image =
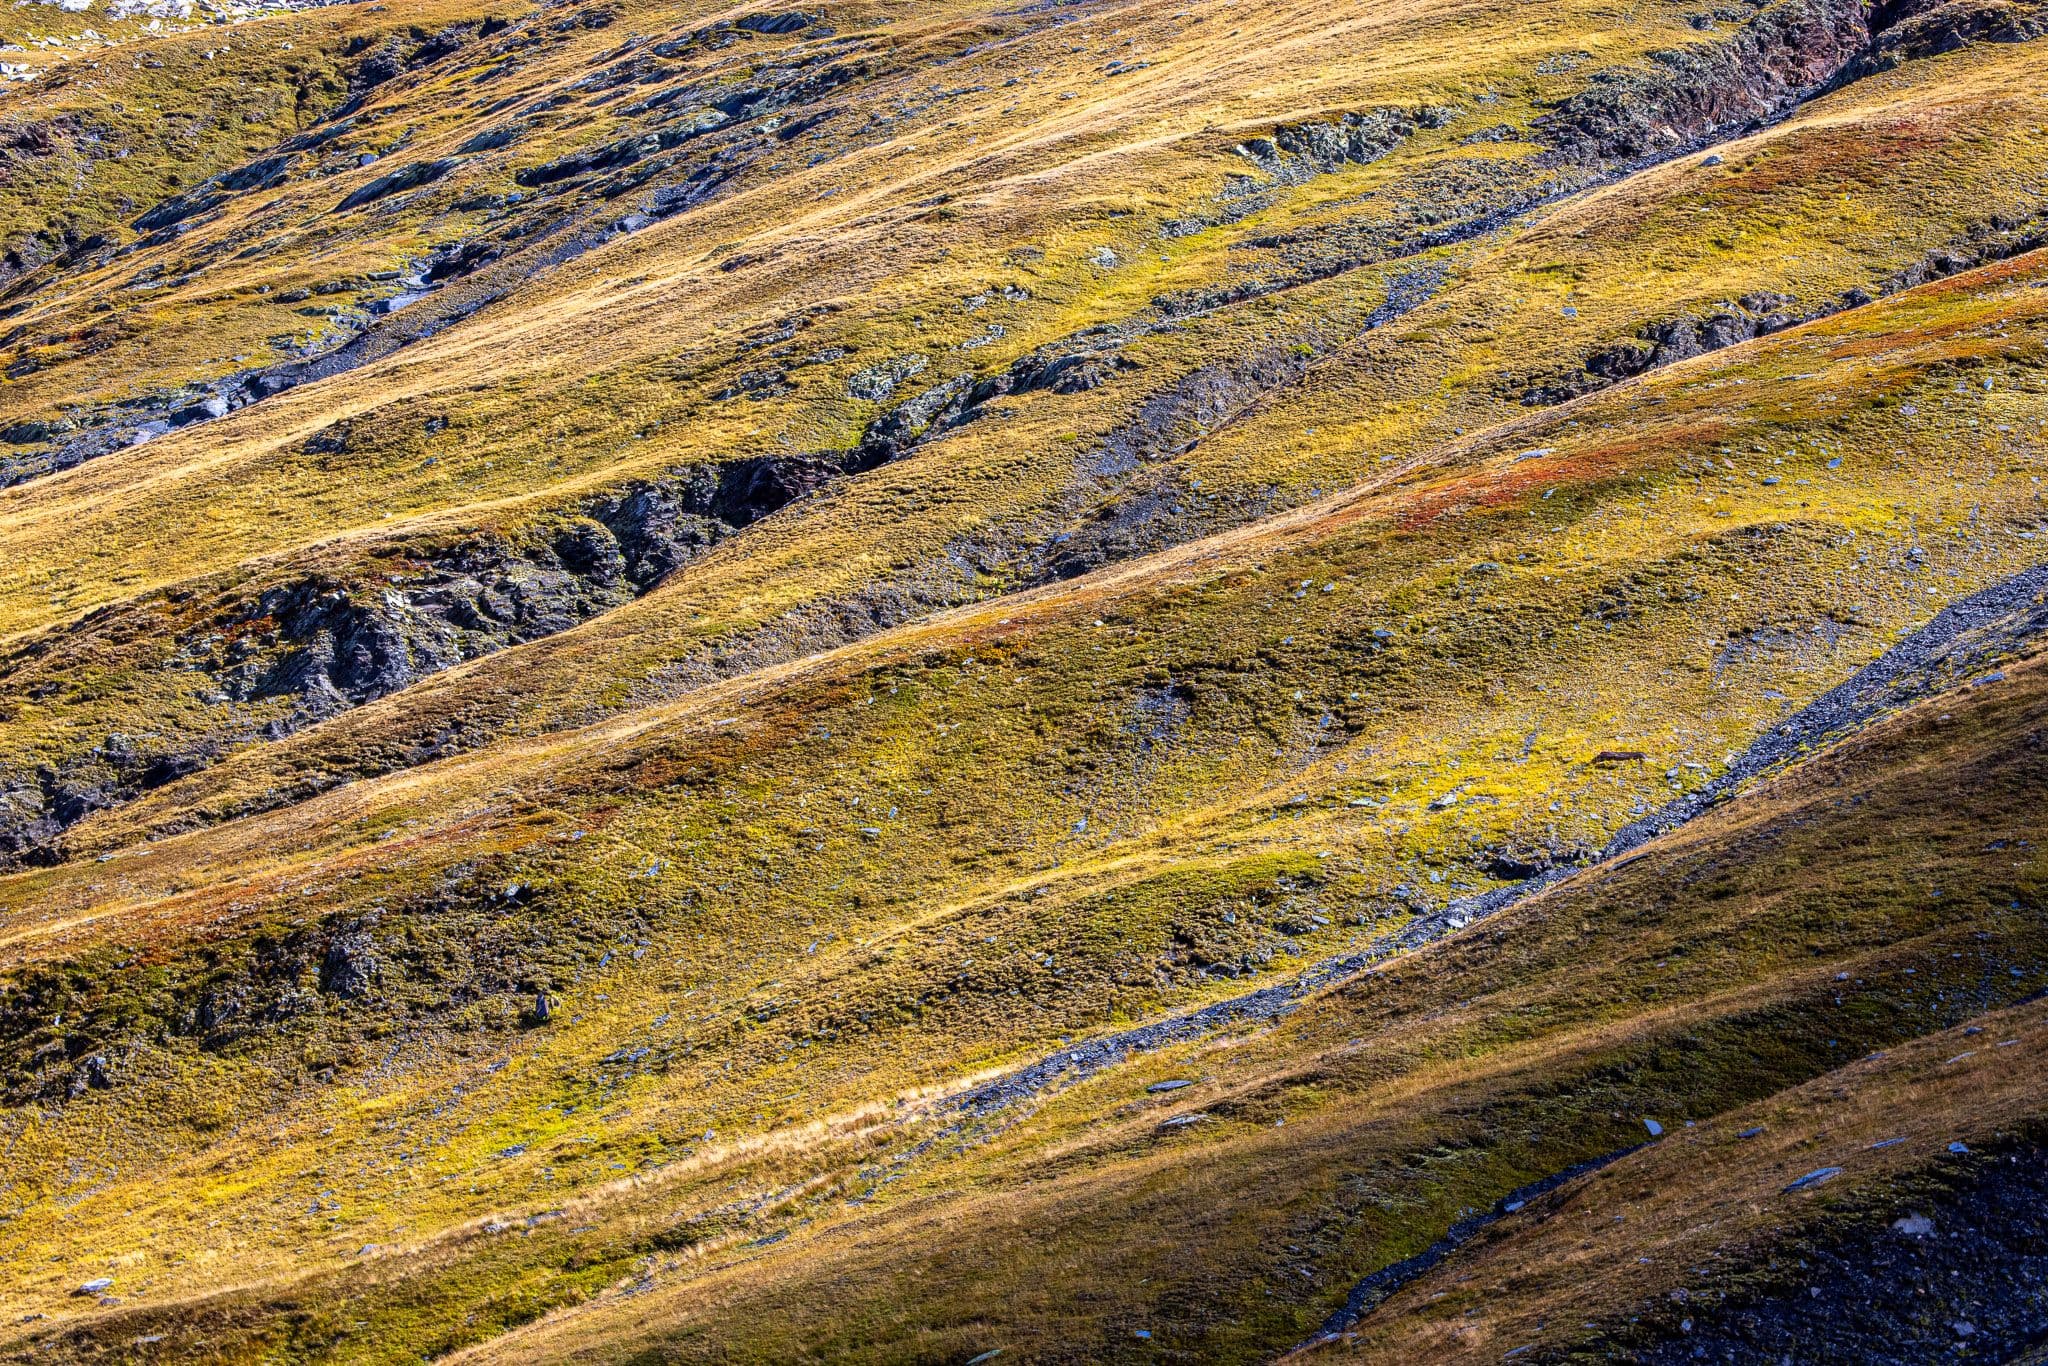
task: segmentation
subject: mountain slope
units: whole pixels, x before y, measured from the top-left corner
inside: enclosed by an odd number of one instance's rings
[[[1912,64],[1843,93],[1862,97],[1815,128],[1794,124],[1755,154],[1777,165],[1737,175],[1695,166],[1692,183],[1666,182],[1636,190],[1662,208],[1588,200],[1505,260],[1474,261],[1469,286],[1448,284],[1450,242],[1495,220],[1505,208],[1532,202],[1613,170],[1584,170],[1559,159],[1584,141],[1575,130],[1541,134],[1564,148],[1528,147],[1518,160],[1501,161],[1506,143],[1420,129],[1373,165],[1310,178],[1290,200],[1356,190],[1340,181],[1393,181],[1371,195],[1422,194],[1445,203],[1400,210],[1438,224],[1421,231],[1446,246],[1424,248],[1415,225],[1339,222],[1343,239],[1392,235],[1391,245],[1341,245],[1343,273],[1327,287],[1251,284],[1252,298],[1187,317],[1185,304],[1170,307],[1164,334],[1145,315],[1185,293],[1149,279],[1135,299],[1125,275],[1142,268],[1128,246],[1112,271],[1078,261],[1089,312],[1033,321],[1055,290],[1077,287],[1049,277],[1021,225],[1005,212],[994,220],[1010,265],[957,266],[950,245],[944,269],[913,261],[904,267],[917,293],[857,310],[865,325],[914,332],[939,308],[960,345],[989,341],[944,363],[954,374],[918,372],[911,416],[884,412],[850,450],[843,447],[864,422],[850,386],[880,393],[895,368],[931,365],[929,348],[906,351],[848,334],[822,262],[797,275],[808,295],[742,304],[719,255],[670,278],[652,274],[616,303],[618,276],[641,268],[611,258],[635,248],[675,253],[730,246],[729,225],[700,219],[716,202],[567,266],[543,271],[523,288],[539,296],[521,310],[501,303],[393,355],[385,364],[430,380],[437,395],[411,420],[399,414],[392,373],[337,376],[297,399],[289,392],[231,415],[227,425],[288,421],[295,402],[313,414],[288,427],[284,448],[269,428],[253,433],[249,457],[211,458],[187,471],[177,432],[151,443],[133,486],[153,510],[145,519],[90,478],[59,482],[22,514],[12,551],[40,571],[20,584],[32,596],[43,574],[83,584],[100,580],[86,565],[67,572],[47,538],[63,527],[63,544],[122,565],[112,583],[168,572],[181,578],[214,557],[260,556],[244,570],[220,571],[109,609],[109,615],[21,639],[10,685],[21,719],[11,840],[25,855],[48,849],[78,817],[210,764],[223,754],[397,689],[469,656],[560,630],[602,612],[601,643],[565,640],[559,653],[575,661],[559,672],[521,656],[446,695],[439,687],[407,700],[403,732],[356,743],[349,729],[314,744],[326,752],[300,762],[289,791],[443,752],[471,734],[589,719],[592,695],[642,697],[829,645],[948,602],[1039,581],[1188,537],[1350,482],[1456,428],[1498,420],[1592,355],[1627,352],[1632,331],[1680,328],[1658,351],[1676,354],[1842,304],[1844,296],[1926,274],[1930,256],[1952,265],[2032,243],[2034,203],[2026,160],[2040,144],[2031,131],[2039,112],[2013,105],[2031,49],[2015,46],[2008,60],[1966,77]],[[651,342],[670,354],[689,349],[689,336],[631,321],[635,311],[666,310],[685,281],[707,275],[720,282],[690,307],[692,316],[762,319],[736,353],[702,379],[711,397],[679,395],[674,375],[618,361],[611,353]],[[839,467],[887,459],[906,431],[961,402],[960,384],[972,380],[999,393],[958,415],[984,417],[914,451],[905,463],[915,480],[852,481],[837,497],[814,500],[711,555],[693,574],[660,576],[794,493],[831,479]],[[1927,171],[1880,182],[1876,201],[1857,212],[1871,236],[1835,243],[1854,219],[1831,214],[1817,268],[1779,265],[1786,216],[1810,215],[1814,202],[1869,188],[1843,169],[1899,155],[1910,146]],[[1247,243],[1317,241],[1331,234],[1328,225],[1288,229],[1273,209],[1236,219],[1269,195],[1229,200],[1227,175],[1223,226],[1163,239],[1170,252],[1193,253],[1182,268],[1195,278],[1223,267],[1239,274]],[[1600,306],[1601,327],[1590,338],[1558,337],[1564,309],[1594,317],[1594,303],[1570,304],[1571,280],[1609,273],[1627,279],[1639,254],[1682,254],[1651,268],[1681,278],[1649,305]],[[526,361],[516,390],[496,383],[513,349],[506,315],[571,322],[600,351],[561,363],[559,382],[543,381]],[[581,294],[559,297],[561,271],[582,268],[608,320],[585,329]],[[757,355],[799,349],[813,357],[841,351],[839,381]],[[1742,220],[1734,238],[1685,247],[1700,219],[1729,214]],[[524,418],[538,410],[568,423],[547,449],[500,450],[500,439],[532,443],[544,427]],[[478,346],[490,357],[468,400],[446,391]],[[433,295],[391,318],[402,333],[415,309],[462,311],[476,301]],[[1501,354],[1524,362],[1547,348],[1556,359],[1496,372],[1480,339],[1490,333]],[[366,383],[380,407],[353,415],[333,385]],[[1354,341],[1358,327],[1415,304],[1433,288],[1438,302]],[[1071,193],[1045,191],[1040,172],[1028,180],[1041,213],[1056,203],[1071,222]],[[1910,73],[1926,107],[1901,115],[1891,85]],[[767,450],[750,433],[776,433],[779,413],[808,414],[809,430],[775,434]],[[365,492],[382,499],[423,479],[426,483],[381,513],[354,503]],[[1597,232],[1602,247],[1545,260],[1553,242],[1578,240]],[[590,688],[585,661],[594,654],[610,658],[608,687]],[[1253,165],[1226,145],[1204,148],[1203,161]],[[623,415],[634,427],[610,439],[574,424],[615,424]],[[221,442],[221,426],[209,421],[189,429],[210,450]],[[1740,296],[1762,311],[1721,313],[1715,299]],[[1076,338],[1076,322],[1120,328],[1108,337]],[[203,531],[192,527],[180,507],[193,499],[204,504]],[[959,210],[944,204],[923,213],[947,212],[948,238],[960,238]],[[1291,161],[1269,177],[1285,186],[1307,173]],[[1850,7],[1824,15],[1855,30],[1862,10]],[[576,462],[604,469],[599,488],[576,476]],[[461,416],[468,403],[510,405],[504,413]],[[1075,177],[1094,174],[1098,155],[1076,153]],[[1901,243],[1896,226],[1909,211],[1919,242]],[[147,570],[148,556],[178,556],[182,567]],[[73,689],[60,705],[44,705],[59,678]],[[1160,231],[1181,235],[1196,219],[1166,218]],[[1038,372],[1064,355],[1075,362],[1050,379]],[[1021,383],[1032,390],[1020,404],[998,401]],[[1363,400],[1343,386],[1349,373],[1372,392]],[[1277,384],[1289,399],[1275,406],[1258,396]],[[491,238],[477,238],[454,250],[496,250]],[[534,507],[536,485],[563,490],[543,499],[551,508]],[[1306,369],[1314,378],[1307,392],[1296,393],[1292,382]],[[1503,174],[1536,183],[1528,189],[1494,183]],[[861,220],[875,233],[894,231],[890,220]],[[784,375],[749,391],[747,375]],[[801,341],[777,340],[807,318]],[[364,525],[365,519],[403,521],[401,529]],[[101,521],[78,535],[79,512]],[[492,492],[520,489],[513,507]],[[1929,213],[1930,192],[1952,207]],[[1956,163],[1966,156],[1973,170],[1959,178]],[[455,507],[475,509],[450,525]],[[1708,336],[1688,321],[1705,316]],[[543,230],[549,243],[570,230]],[[1487,115],[1504,112],[1497,93]],[[1135,304],[1140,317],[1119,322]]]
[[[1820,1342],[1799,1259],[1874,1307],[1932,1266],[1978,1287],[1842,1344],[1843,1360],[1950,1349],[2009,1360],[2048,1331],[2023,1261],[2038,1144],[2039,826],[2048,311],[2043,12],[2027,4],[1500,5],[850,4],[800,12],[610,0],[515,9],[407,2],[101,29],[9,89],[5,372],[0,534],[0,1322],[21,1359],[969,1360],[1639,1355],[1778,1353]],[[1888,1230],[1902,1210],[1973,1230],[1934,1246]]]

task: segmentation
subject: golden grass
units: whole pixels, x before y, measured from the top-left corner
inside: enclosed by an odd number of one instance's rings
[[[12,1077],[49,1041],[107,1050],[118,1087],[0,1111],[0,1313],[64,1353],[163,1332],[157,1355],[408,1360],[433,1352],[883,1359],[1097,1356],[1132,1348],[1134,1326],[1216,1359],[1262,1354],[1305,1335],[1357,1275],[1426,1244],[1466,1206],[1617,1143],[1661,1087],[1706,1117],[1815,1075],[1824,969],[1909,959],[1977,930],[2025,962],[2033,925],[1910,895],[1919,875],[1990,888],[1994,875],[1953,841],[2024,810],[2031,671],[1948,734],[1921,715],[1618,871],[1573,883],[1485,928],[1318,999],[1271,1033],[1175,1048],[943,1140],[945,1094],[1077,1038],[1239,993],[1484,886],[1495,849],[1594,847],[1949,602],[2038,558],[2045,292],[2038,253],[1540,412],[1509,381],[1738,293],[1780,287],[1815,303],[1885,275],[2020,203],[2040,171],[2034,47],[1909,63],[1722,151],[1647,171],[1430,258],[1449,274],[1430,304],[1348,345],[1405,265],[1348,272],[1134,341],[1136,369],[1082,395],[1040,394],[746,529],[648,595],[577,629],[459,667],[84,822],[59,866],[0,877],[0,973],[25,1013],[7,1036]],[[26,769],[133,731],[200,729],[210,714],[167,654],[215,603],[314,570],[375,584],[382,548],[541,523],[586,493],[691,460],[846,446],[873,411],[843,387],[858,367],[912,349],[987,371],[1043,343],[1227,278],[1270,234],[1389,224],[1455,166],[1504,156],[1458,142],[1481,118],[1519,124],[1584,78],[1530,73],[1540,57],[1581,49],[1618,63],[1686,37],[1681,7],[1407,2],[1335,19],[1317,6],[1121,5],[1051,28],[965,4],[830,12],[877,71],[854,107],[884,111],[939,82],[989,88],[866,138],[830,126],[829,162],[760,167],[693,212],[528,279],[470,319],[362,368],[0,495],[0,629],[70,690],[8,698],[0,754]],[[623,126],[604,106],[556,122],[386,218],[328,212],[372,167],[288,187],[26,301],[29,334],[65,333],[146,266],[213,262],[133,315],[109,350],[64,358],[0,391],[8,419],[208,375],[271,323],[256,291],[380,269],[480,226],[459,200]],[[1027,592],[1016,560],[954,570],[978,544],[1030,546],[1127,497],[1076,467],[1181,377],[1311,337],[1321,353],[1304,381],[1185,441],[1151,477],[1214,494],[1200,539]],[[1438,100],[1470,111],[1378,163],[1315,179],[1244,220],[1161,241],[1161,221],[1212,207],[1237,141],[1291,117]],[[629,33],[671,33],[738,10],[644,4],[545,44],[514,77],[528,99],[566,92]],[[377,128],[417,125],[403,158],[442,155],[475,130],[469,54],[376,94]],[[801,345],[850,350],[767,403],[710,399],[761,324],[828,302]],[[386,16],[350,7],[235,29],[255,80],[282,52],[485,13],[456,4]],[[804,614],[873,585],[937,578],[951,608],[821,651]],[[321,992],[319,953],[340,933],[370,935],[386,976],[360,1002]],[[1000,282],[1032,291],[985,350],[959,299]],[[678,72],[725,82],[814,39],[686,57]],[[314,459],[305,438],[346,417],[377,433],[343,461]],[[429,764],[404,756],[456,720],[491,743]],[[201,1047],[199,1017],[239,991],[248,1030]],[[1127,36],[1154,64],[1126,79],[1095,74]],[[104,1311],[68,1292],[111,1268],[124,1304]],[[1879,1011],[1857,1028],[1890,1039],[1930,1029]],[[1149,1100],[1141,1083],[1186,1071],[1201,1088]],[[238,233],[296,246],[221,260]],[[1957,793],[1997,791],[2001,802],[1966,821]],[[1646,751],[1641,768],[1591,764],[1612,747]],[[1161,1132],[1169,1104],[1216,1119]],[[150,45],[192,62],[200,34]]]

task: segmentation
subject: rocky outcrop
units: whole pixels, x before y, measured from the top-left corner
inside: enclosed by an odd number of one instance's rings
[[[758,71],[748,82],[723,87],[685,79],[626,109],[651,125],[640,132],[515,172],[514,180],[531,193],[500,196],[493,203],[512,212],[490,235],[445,243],[378,290],[373,281],[357,291],[362,312],[329,313],[328,337],[296,358],[140,399],[13,424],[0,437],[17,448],[0,456],[0,487],[55,473],[177,428],[218,418],[284,391],[358,368],[467,318],[541,272],[706,203],[748,167],[762,148],[778,147],[835,114],[832,108],[802,110],[873,74],[869,63],[813,53]],[[295,176],[341,172],[332,162],[316,168],[307,159],[357,126],[363,91],[423,70],[472,40],[504,31],[494,19],[364,50],[351,81],[359,93],[318,125],[278,144],[275,150],[152,205],[133,220],[142,245],[169,241],[230,204],[237,195],[273,189]],[[332,212],[347,213],[412,202],[398,196],[422,192],[463,170],[469,158],[516,145],[526,126],[514,122],[489,129],[466,142],[454,156],[412,161],[376,175],[336,201]],[[642,52],[586,79],[591,88],[670,79],[669,73]],[[807,31],[811,21],[799,14],[759,16],[767,30],[722,23],[715,31],[748,39]],[[42,250],[24,269],[107,246],[97,239]],[[48,141],[55,134],[39,125],[16,138]],[[555,197],[574,195],[585,207],[565,212]],[[5,169],[7,131],[0,128],[0,171]],[[107,248],[105,260],[127,253],[131,247]]]
[[[356,930],[337,935],[330,941],[321,960],[318,979],[320,991],[345,999],[359,999],[369,995],[380,971],[373,941],[367,933]]]
[[[1838,78],[1869,48],[1872,36],[1865,0],[1777,0],[1746,21],[1734,36],[1655,53],[1652,66],[1616,68],[1596,73],[1588,87],[1532,123],[1561,162],[1628,162],[1664,155],[1776,119]]]
[[[396,691],[463,660],[566,629],[626,602],[725,534],[837,479],[895,459],[975,419],[1005,395],[1089,390],[1132,369],[1126,345],[1144,332],[1244,295],[1466,238],[1531,205],[1526,192],[1497,204],[1481,195],[1470,216],[1304,258],[1295,273],[1204,299],[1159,301],[1140,318],[1075,334],[991,372],[927,376],[925,357],[899,358],[856,374],[849,396],[887,406],[848,451],[749,458],[627,487],[539,528],[398,552],[380,577],[303,574],[222,603],[218,624],[180,638],[175,667],[191,671],[241,719],[198,736],[109,737],[91,751],[0,778],[0,857],[39,858],[84,815],[211,764],[222,754]],[[1071,489],[1038,523],[951,548],[928,582],[880,585],[857,601],[820,604],[810,619],[764,627],[760,649],[778,656],[856,635],[974,591],[978,576],[1043,583],[1213,530],[1264,506],[1209,507],[1191,488],[1142,474],[1296,380],[1324,343],[1308,338],[1306,353],[1286,346],[1184,377],[1144,399],[1126,428],[1100,449],[1078,453]],[[1867,14],[1857,0],[1780,0],[1761,9],[1734,36],[1662,56],[1652,67],[1604,74],[1538,123],[1560,167],[1590,157],[1598,167],[1559,179],[1578,186],[1748,122],[1771,117],[1847,71],[1874,39],[1943,7],[1881,6]],[[745,84],[709,95],[686,81],[641,99],[659,129],[525,172],[549,194],[572,186],[597,197],[668,164],[663,150],[709,132],[689,110],[715,112],[720,126],[814,101],[866,72],[864,66],[813,55],[758,69]],[[1258,172],[1242,179],[1260,192],[1379,158],[1422,129],[1448,126],[1457,111],[1384,109],[1283,126],[1236,149]],[[1758,294],[1705,318],[1669,319],[1589,357],[1579,373],[1530,379],[1528,402],[1548,402],[1811,317],[1788,298]],[[199,421],[375,357],[461,314],[423,303],[326,356],[238,378],[217,394],[182,398],[163,424]],[[396,285],[404,291],[467,278],[459,308],[474,309],[495,296],[473,272],[515,279],[605,237],[568,232],[550,245],[504,238],[454,244]],[[658,44],[632,49],[591,79],[593,90],[663,81]],[[293,174],[298,145],[214,178],[214,193]],[[760,366],[742,373],[719,397],[756,399],[788,388],[785,370]],[[1396,281],[1385,315],[1398,316],[1435,288],[1435,277],[1421,270]],[[714,175],[671,187],[664,205],[685,205],[727,173],[704,161]],[[1929,260],[1920,270],[1938,274],[1979,260],[1965,250]],[[723,672],[716,660],[679,662],[678,679]],[[810,32],[777,22],[762,33]],[[437,738],[418,757],[446,751]],[[749,644],[732,657],[759,659]]]
[[[1386,108],[1343,115],[1332,121],[1279,125],[1270,136],[1250,139],[1232,149],[1258,168],[1261,180],[1245,184],[1243,191],[1279,185],[1291,185],[1353,165],[1367,165],[1383,158],[1421,128],[1441,128],[1459,112],[1445,106],[1429,106],[1414,110]]]
[[[760,80],[734,88],[708,89],[686,82],[647,99],[627,111],[644,114],[660,112],[654,122],[662,126],[519,171],[514,175],[518,184],[529,187],[546,186],[602,172],[640,166],[651,159],[718,130],[814,102],[870,74],[868,64],[854,60],[804,71],[802,62],[789,68],[764,70]],[[633,177],[628,185],[637,185],[670,168],[665,160]],[[772,131],[780,142],[812,124],[782,126]]]
[[[1546,406],[1564,402],[1659,368],[1874,302],[1880,298],[2048,245],[2048,211],[2025,219],[1993,218],[1960,239],[1898,269],[1869,288],[1857,287],[1815,306],[1803,307],[1788,294],[1763,290],[1729,302],[1705,317],[1683,316],[1644,325],[1634,337],[1596,349],[1586,356],[1580,367],[1510,380],[1527,406]]]
[[[1871,8],[1870,23],[1877,38],[1864,64],[1872,70],[1905,59],[1932,56],[1954,51],[1975,42],[2020,42],[2048,36],[2048,6],[2037,0],[1881,0]]]
[[[1694,1361],[1770,1362],[1808,1353],[1825,1343],[1819,1359],[1890,1366],[1941,1360],[2019,1361],[2031,1359],[2048,1328],[2048,1151],[2037,1122],[1979,1152],[1966,1145],[1893,1184],[1861,1194],[1831,1217],[1716,1263],[1681,1294],[1643,1303],[1626,1319],[1592,1324],[1572,1356],[1671,1366]]]
[[[201,611],[189,603],[179,615],[197,623],[180,632],[156,667],[185,677],[215,718],[199,733],[160,729],[143,738],[114,734],[87,750],[0,775],[0,867],[52,858],[64,831],[81,819],[209,766],[238,747],[284,736],[331,715],[393,693],[465,660],[563,631],[629,601],[730,533],[848,472],[849,456],[758,456],[680,469],[593,497],[545,523],[516,533],[481,533],[438,545],[391,546],[380,558],[382,574],[303,573],[272,585],[227,593]],[[0,693],[29,698],[54,696],[62,687],[63,655],[37,639],[0,658]],[[77,629],[126,640],[158,629],[165,603],[153,600],[101,611]]]
[[[0,119],[0,185],[46,172],[50,168],[63,168],[66,174],[85,174],[101,162],[122,158],[128,148],[117,130],[109,124],[78,114],[65,114],[39,120],[15,115]],[[41,218],[25,215],[20,226],[12,224],[0,236],[0,295],[48,265],[94,249],[103,242],[104,221],[81,221],[68,213]]]
[[[1624,67],[1596,73],[1589,86],[1532,123],[1559,163],[1633,162],[1668,155],[1772,122],[1825,90],[1904,60],[1938,55],[1976,41],[2020,42],[2048,34],[2048,8],[2034,0],[1775,0],[1744,21],[1733,37],[1657,52],[1650,67]]]
[[[396,194],[425,186],[445,177],[462,164],[458,158],[442,158],[431,161],[412,162],[377,177],[345,196],[336,206],[335,212],[344,212],[359,208]]]
[[[174,954],[138,972],[135,959],[122,957],[27,967],[0,980],[0,1105],[63,1104],[126,1085],[133,1056],[177,1038],[207,1053],[228,1054],[266,1046],[286,1026],[311,1046],[295,1053],[285,1075],[292,1080],[332,1078],[332,1052],[316,1045],[355,1016],[374,1011],[414,1024],[442,1024],[480,1001],[498,1007],[471,1017],[501,1030],[548,1022],[554,995],[612,959],[622,928],[637,936],[646,926],[630,911],[621,919],[568,910],[526,882],[507,882],[491,860],[451,872],[420,894],[372,911],[336,913],[234,942]]]

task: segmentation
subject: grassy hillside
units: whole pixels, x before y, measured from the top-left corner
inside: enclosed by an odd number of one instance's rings
[[[162,571],[180,586],[107,606],[104,614],[19,637],[10,732],[15,773],[49,767],[37,811],[4,833],[26,856],[40,855],[79,818],[336,709],[412,690],[394,730],[384,714],[256,760],[255,795],[385,768],[468,741],[588,719],[681,687],[798,656],[960,599],[984,598],[1210,532],[1379,474],[1445,439],[1529,411],[1523,400],[1643,329],[1738,315],[1746,328],[1839,308],[1851,293],[1922,277],[1931,257],[1950,264],[2024,246],[2038,230],[2033,110],[2015,105],[2031,48],[1991,49],[1966,75],[1949,59],[1906,65],[1822,100],[1811,118],[1776,128],[1735,169],[1689,164],[1565,205],[1532,232],[1429,247],[1372,205],[1407,193],[1447,197],[1445,207],[1393,206],[1449,238],[1585,170],[1422,127],[1384,159],[1310,178],[1291,201],[1334,195],[1351,270],[1171,319],[1123,292],[1128,267],[1061,285],[1006,213],[998,229],[1010,266],[906,263],[908,293],[845,306],[822,262],[778,280],[808,295],[742,309],[722,257],[701,260],[690,278],[716,277],[702,316],[743,312],[739,351],[680,393],[672,362],[630,391],[593,377],[610,359],[561,360],[573,393],[538,387],[532,361],[511,362],[506,301],[361,371],[281,395],[143,446],[143,471],[121,471],[150,509],[124,508],[86,465],[75,478],[21,486],[31,514],[14,548],[31,600],[104,580],[70,554],[121,562],[110,578],[137,585]],[[901,446],[898,416],[853,397],[855,377],[932,365],[932,338],[902,349],[939,311],[957,336],[940,347],[960,357],[918,373],[907,408],[959,401],[958,382],[1015,384],[1018,365],[1053,354],[1082,363],[1020,395],[994,395],[954,417],[976,417],[897,454],[883,480],[835,478]],[[1331,233],[1328,209],[1285,200],[1252,216],[1162,241],[1189,269],[1235,279],[1248,243]],[[615,301],[621,250],[689,249],[724,200],[524,280],[525,291],[566,286],[561,270],[588,269],[587,289]],[[668,324],[610,320],[582,327],[585,304],[537,300],[529,314],[574,321],[578,346],[689,348]],[[221,454],[222,429],[309,412],[255,464]],[[450,664],[599,617],[536,659],[529,653],[406,689]],[[514,365],[516,387],[490,375],[448,394],[450,346],[487,350],[486,368]],[[437,397],[402,419],[387,366],[432,379]],[[682,277],[649,277],[631,309],[666,309]],[[763,352],[844,353],[832,378]],[[336,410],[335,385],[369,384],[374,411]],[[753,528],[749,519],[800,488],[831,487]],[[1875,181],[1868,168],[1903,155],[1925,170]],[[1736,237],[1699,240],[1703,219],[1739,217]],[[177,453],[187,430],[209,453],[194,469]],[[1788,252],[1781,235],[1805,224],[1812,255]],[[1215,216],[1218,167],[1191,206]],[[1483,167],[1513,168],[1514,180],[1470,183]],[[1585,279],[1609,279],[1612,299],[1586,298]],[[1659,288],[1629,288],[1646,256]],[[96,753],[111,733],[127,738],[113,762]],[[1197,159],[1251,165],[1212,144]],[[775,371],[784,377],[749,392],[740,381]],[[1043,318],[1057,288],[1077,296]]]
[[[1957,1347],[2005,1361],[2048,1331],[2032,1265],[2039,1143],[2042,542],[2048,535],[2048,172],[2038,7],[1783,0],[1727,8],[1563,3],[840,5],[797,12],[617,0],[516,8],[390,0],[200,25],[134,18],[0,94],[6,271],[0,474],[0,1350],[26,1360],[1115,1360],[1680,1358],[1825,1346],[1808,1283],[1866,1306],[1843,1360],[1915,1360]],[[1902,1287],[1943,1273],[1977,1288],[1887,1319]]]

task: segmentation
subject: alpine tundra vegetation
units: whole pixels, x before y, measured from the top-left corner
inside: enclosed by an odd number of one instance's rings
[[[802,10],[716,0],[19,0],[0,15],[0,1359],[24,1363],[2040,1362],[2048,1339],[2048,0],[799,0]]]

